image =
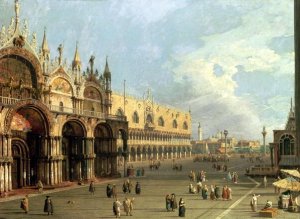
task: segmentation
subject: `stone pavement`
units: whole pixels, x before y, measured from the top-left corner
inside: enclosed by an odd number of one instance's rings
[[[275,206],[277,205],[277,198],[270,181],[268,187],[264,188],[258,183],[262,182],[262,178],[255,179],[256,182],[243,175],[245,167],[250,164],[241,159],[233,159],[229,164],[230,171],[238,171],[240,178],[238,184],[234,184],[225,180],[225,173],[212,170],[211,163],[198,162],[194,163],[190,160],[176,160],[184,166],[181,172],[172,170],[171,165],[171,161],[163,161],[160,170],[149,171],[148,162],[138,163],[132,163],[136,167],[145,166],[146,173],[145,177],[131,179],[134,184],[137,180],[141,183],[142,189],[141,195],[130,194],[125,196],[122,191],[122,185],[124,178],[113,180],[118,189],[118,197],[122,203],[125,197],[135,197],[133,215],[129,218],[171,218],[178,217],[178,209],[174,212],[167,212],[165,208],[165,198],[166,194],[176,193],[178,203],[181,196],[185,201],[186,205],[186,218],[202,218],[209,219],[220,218],[232,219],[236,218],[240,219],[253,218],[259,218],[257,212],[252,212],[249,204],[252,192],[261,195],[258,200],[258,209],[262,208],[268,199],[272,201]],[[89,218],[115,218],[112,211],[113,198],[106,198],[106,185],[109,181],[103,181],[96,184],[96,191],[95,195],[91,195],[88,191],[88,185],[84,186],[76,186],[68,187],[47,191],[47,194],[51,193],[51,197],[54,204],[54,216],[48,216],[43,213],[43,206],[45,198],[45,194],[29,194],[30,207],[29,214],[25,215],[20,208],[20,201],[23,196],[15,196],[14,200],[10,200],[0,203],[0,218],[42,218],[46,217],[59,218],[80,218],[84,219]],[[189,181],[188,174],[191,169],[196,170],[204,169],[207,173],[207,185],[216,184],[220,186],[227,184],[233,189],[233,201],[219,201],[204,200],[197,194],[189,194],[188,189]],[[290,213],[281,210],[277,218],[287,218],[300,219],[300,213]],[[122,218],[126,217],[122,210]],[[69,200],[72,204],[68,204]]]

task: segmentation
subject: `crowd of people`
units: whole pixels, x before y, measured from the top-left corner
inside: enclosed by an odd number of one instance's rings
[[[204,200],[212,200],[216,201],[219,200],[228,201],[232,200],[232,189],[238,182],[239,177],[237,172],[226,171],[228,170],[227,164],[219,164],[214,162],[212,166],[215,171],[224,171],[227,173],[217,173],[223,175],[221,179],[225,180],[223,185],[217,185],[213,182],[208,181],[206,171],[202,169],[198,171],[191,170],[188,174],[189,181],[188,190],[189,194],[196,194]],[[131,178],[127,178],[120,186],[120,191],[124,193],[124,198],[122,201],[118,195],[117,185],[115,184],[108,183],[106,187],[106,196],[109,198],[113,198],[113,214],[119,219],[123,210],[126,216],[129,216],[133,215],[135,197],[128,197],[135,192],[136,195],[140,195],[142,190],[140,182],[132,182]],[[165,207],[168,212],[174,212],[178,210],[178,217],[185,217],[186,213],[186,207],[183,198],[180,198],[178,203],[175,193],[165,195]],[[49,196],[47,196],[44,205],[44,212],[51,216],[54,212],[53,203]],[[29,200],[27,194],[21,201],[21,209],[27,214],[29,211]],[[250,205],[253,212],[257,211],[257,206],[259,195],[252,194]],[[93,179],[88,187],[88,190],[92,196],[96,193],[96,188]],[[172,164],[172,168],[178,170],[182,170],[182,165],[174,162]],[[37,186],[39,193],[43,193],[43,185],[41,181],[38,181]],[[266,188],[268,184],[267,176],[264,176],[261,184]],[[272,202],[268,200],[263,209],[268,209],[272,208]],[[156,162],[152,162],[149,164],[160,166],[160,161]]]

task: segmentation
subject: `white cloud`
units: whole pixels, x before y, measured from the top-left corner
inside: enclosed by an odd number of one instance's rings
[[[272,38],[276,37],[293,35],[293,31],[291,19],[293,19],[289,12],[291,7],[286,2],[278,1],[273,6],[269,2],[244,14],[241,25],[236,28],[224,33],[207,36],[200,38],[206,43],[204,47],[188,54],[176,54],[171,61],[165,65],[174,75],[176,81],[180,82],[183,77],[190,77],[194,83],[190,86],[201,96],[188,102],[194,109],[193,119],[207,118],[205,122],[209,122],[208,133],[212,134],[218,129],[228,129],[234,134],[238,135],[243,133],[244,137],[253,138],[260,136],[262,126],[265,125],[270,129],[282,127],[286,120],[286,116],[283,121],[282,114],[287,115],[286,102],[286,97],[275,96],[266,101],[265,105],[262,104],[262,97],[246,96],[236,96],[235,91],[238,85],[232,78],[238,71],[238,66],[242,66],[244,70],[250,74],[255,71],[268,72],[276,77],[284,74],[293,75],[294,58],[293,54],[287,53],[279,55],[268,46]],[[213,73],[215,64],[220,66],[224,73],[222,76],[218,77]],[[260,110],[261,107],[275,114],[267,115]]]

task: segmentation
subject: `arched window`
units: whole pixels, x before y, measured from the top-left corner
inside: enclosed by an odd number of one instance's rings
[[[175,120],[173,120],[173,128],[177,128],[177,121]]]
[[[183,123],[183,128],[184,130],[188,130],[188,125],[186,121]]]
[[[139,123],[139,117],[137,112],[135,111],[133,115],[133,123]]]
[[[280,147],[279,149],[280,155],[294,155],[295,153],[294,141],[294,137],[291,135],[286,134],[282,136],[280,140]]]
[[[59,105],[59,109],[62,113],[64,111],[63,102],[60,102]]]
[[[152,116],[148,114],[146,120],[147,123],[153,123]]]
[[[164,121],[162,117],[159,117],[158,122],[158,126],[160,126],[164,127]]]
[[[124,115],[123,110],[120,108],[119,108],[116,113],[117,116],[123,117]]]

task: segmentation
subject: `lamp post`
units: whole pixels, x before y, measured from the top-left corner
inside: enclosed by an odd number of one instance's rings
[[[227,159],[227,139],[228,131],[226,130],[224,130],[225,142],[225,163]]]

